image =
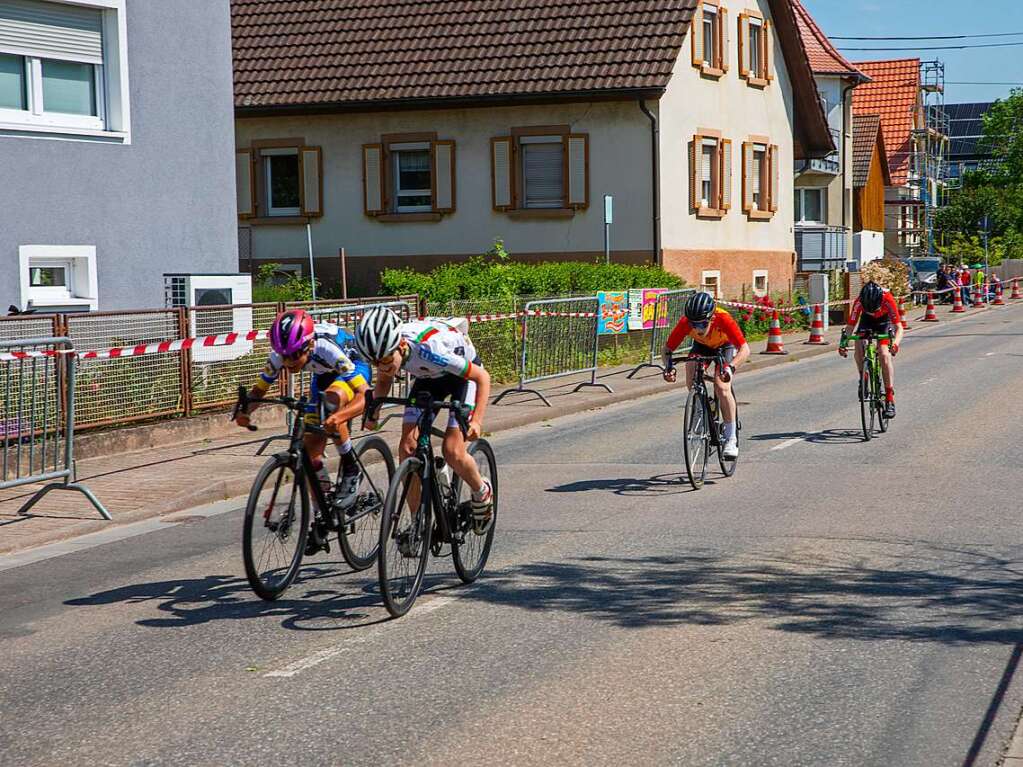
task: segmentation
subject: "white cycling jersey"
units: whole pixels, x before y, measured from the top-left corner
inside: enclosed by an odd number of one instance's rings
[[[438,378],[448,375],[453,375],[464,379],[468,378],[473,362],[477,357],[476,349],[466,335],[444,321],[428,318],[423,320],[404,323],[399,328],[400,335],[410,344],[410,353],[402,368],[415,378]]]

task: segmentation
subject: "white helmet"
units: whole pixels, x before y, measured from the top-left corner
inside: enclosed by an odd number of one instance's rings
[[[371,308],[367,311],[357,325],[355,337],[357,347],[361,354],[366,357],[368,361],[373,362],[383,359],[394,352],[398,348],[400,340],[399,328],[400,324],[399,317],[391,310],[383,306]]]

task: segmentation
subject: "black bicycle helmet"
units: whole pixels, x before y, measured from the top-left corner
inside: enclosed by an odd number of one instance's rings
[[[864,285],[860,292],[859,298],[861,305],[866,312],[876,312],[881,308],[884,292],[882,287],[875,282],[871,281]]]
[[[684,310],[685,317],[692,323],[702,324],[711,320],[716,308],[716,303],[712,295],[706,292],[698,292],[693,294],[687,299]]]

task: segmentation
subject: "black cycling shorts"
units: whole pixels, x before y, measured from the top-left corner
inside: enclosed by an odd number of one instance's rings
[[[731,363],[737,352],[737,348],[730,344],[726,344],[716,349],[694,341],[692,348],[690,352],[694,356],[715,357],[720,353],[726,363]]]
[[[860,318],[857,330],[858,333],[864,331],[870,331],[876,336],[888,335],[889,336],[894,336],[894,331],[891,320],[887,314],[877,317],[864,313]]]
[[[452,374],[446,374],[436,378],[414,378],[409,398],[420,392],[428,392],[435,401],[443,401],[449,398],[454,401],[460,401],[472,408],[475,406],[476,383]],[[407,407],[402,420],[406,423],[417,423],[421,412],[419,408]],[[458,421],[452,413],[448,421],[448,428],[458,428]],[[477,357],[471,362],[475,366],[482,367],[481,360]]]

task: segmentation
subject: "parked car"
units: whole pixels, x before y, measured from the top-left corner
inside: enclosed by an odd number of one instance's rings
[[[940,257],[915,257],[902,260],[909,269],[909,279],[912,291],[925,291],[937,289],[937,272],[941,265]]]

